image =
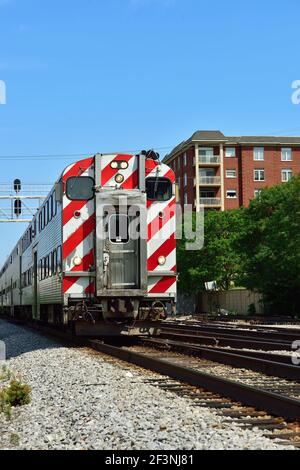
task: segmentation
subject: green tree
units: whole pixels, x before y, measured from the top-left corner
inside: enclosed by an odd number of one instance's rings
[[[290,182],[263,190],[260,196],[251,202],[249,207],[243,211],[244,224],[237,245],[237,249],[241,256],[242,264],[239,279],[240,284],[252,290],[260,292],[263,296],[266,314],[295,315],[300,313],[300,176],[293,178]]]
[[[216,281],[219,287],[223,289],[228,289],[233,281],[234,282],[238,275],[240,263],[240,256],[236,248],[236,243],[242,229],[243,221],[243,210],[234,210],[225,212],[211,211],[205,212],[204,227],[204,246],[202,250],[194,251],[186,251],[186,239],[178,240],[178,254],[179,288],[182,293],[196,294],[205,291],[205,282]]]

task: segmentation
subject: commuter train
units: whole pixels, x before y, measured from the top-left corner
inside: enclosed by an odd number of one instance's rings
[[[72,164],[66,168],[33,218],[26,231],[15,247],[0,272],[0,306],[2,312],[16,318],[22,317],[32,321],[69,326],[79,335],[132,334],[143,331],[151,331],[151,325],[176,309],[176,199],[175,176],[171,168],[159,161],[159,157],[154,151],[144,152],[138,155],[119,154],[111,155],[98,154]]]

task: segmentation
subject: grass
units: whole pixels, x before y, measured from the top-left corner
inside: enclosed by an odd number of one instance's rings
[[[0,373],[0,380],[6,383],[0,387],[0,412],[4,412],[9,419],[11,416],[13,407],[19,407],[30,403],[31,399],[31,389],[28,385],[23,383],[15,377],[12,373],[8,368],[4,366]]]

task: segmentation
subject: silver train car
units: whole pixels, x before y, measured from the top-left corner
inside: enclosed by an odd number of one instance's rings
[[[8,258],[0,273],[0,307],[2,312],[13,317],[20,317],[33,321],[73,327],[77,335],[127,334],[151,328],[151,323],[166,316],[167,311],[176,311],[176,203],[175,176],[171,168],[159,162],[157,154],[150,151],[135,155],[122,154],[106,155],[99,154],[73,163],[65,169]]]

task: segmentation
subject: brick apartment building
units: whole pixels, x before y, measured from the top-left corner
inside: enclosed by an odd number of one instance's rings
[[[226,137],[219,131],[197,131],[187,140],[178,145],[164,158],[164,162],[169,164],[175,172],[180,191],[181,204],[193,204],[195,210],[199,210],[201,203],[207,209],[226,210],[248,205],[250,200],[257,196],[262,188],[286,182],[294,175],[300,173],[300,137],[257,137],[253,136],[245,137]]]

